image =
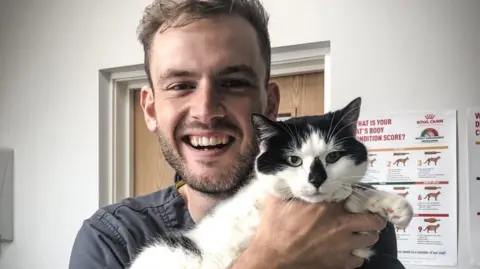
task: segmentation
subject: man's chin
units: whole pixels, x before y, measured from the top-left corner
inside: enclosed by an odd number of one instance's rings
[[[185,181],[191,188],[199,192],[211,195],[228,195],[236,191],[239,186],[243,185],[242,183],[246,178],[241,178],[232,171],[228,169],[221,169],[215,165],[211,166],[203,167],[200,169],[193,169],[189,170],[186,176]]]
[[[231,174],[224,171],[228,171],[228,169],[222,169],[218,163],[214,162],[208,162],[208,164],[203,163],[189,166],[193,168],[189,170],[188,176],[188,180],[191,181],[201,182],[202,184],[209,185],[220,185],[224,182],[231,179]]]
[[[207,178],[197,178],[186,182],[190,188],[196,191],[206,195],[218,198],[225,198],[235,193],[239,186],[242,185],[240,181],[220,182],[215,180],[217,179]]]
[[[220,196],[227,196],[232,194],[237,191],[239,187],[242,187],[248,180],[253,167],[253,156],[247,153],[245,156],[237,154],[232,148],[220,156],[212,157],[201,157],[195,154],[192,155],[188,154],[184,155],[184,164],[182,168],[186,169],[181,173],[184,178],[184,181],[193,189],[206,194]]]

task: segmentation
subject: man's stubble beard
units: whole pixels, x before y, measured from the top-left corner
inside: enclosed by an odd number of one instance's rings
[[[175,171],[189,187],[199,192],[212,197],[219,198],[226,198],[234,194],[239,189],[245,185],[251,179],[254,168],[255,157],[259,151],[257,142],[253,139],[244,153],[237,153],[233,164],[227,172],[216,176],[213,178],[200,178],[200,176],[193,173],[189,170],[183,158],[176,153],[166,137],[160,131],[157,131],[157,135],[161,150],[166,160]],[[214,164],[206,162],[202,164],[211,168]]]

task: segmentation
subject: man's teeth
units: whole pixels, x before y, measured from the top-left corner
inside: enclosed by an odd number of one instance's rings
[[[190,143],[194,146],[213,146],[221,144],[227,144],[229,140],[228,136],[207,137],[191,136],[190,136],[189,139],[190,139]]]

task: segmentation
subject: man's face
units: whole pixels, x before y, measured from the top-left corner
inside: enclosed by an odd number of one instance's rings
[[[158,135],[162,150],[168,162],[180,174],[190,187],[206,193],[217,194],[230,191],[244,181],[251,170],[257,150],[257,146],[250,120],[251,113],[263,113],[273,120],[277,115],[279,99],[279,91],[276,84],[265,85],[265,64],[262,59],[256,33],[248,22],[238,17],[217,16],[209,19],[203,19],[183,27],[169,29],[155,36],[150,55],[150,67],[154,90],[144,86],[141,96],[147,127]]]

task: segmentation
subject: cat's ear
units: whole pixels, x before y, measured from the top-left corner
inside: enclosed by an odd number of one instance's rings
[[[351,131],[351,132],[355,134],[357,130],[357,122],[359,118],[360,114],[362,99],[361,101],[361,97],[358,97],[353,100],[341,110],[341,114],[340,119]]]
[[[278,132],[279,132],[277,123],[264,116],[260,114],[253,113],[251,117],[251,119],[254,131],[258,141],[263,141],[272,137],[278,134]]]

